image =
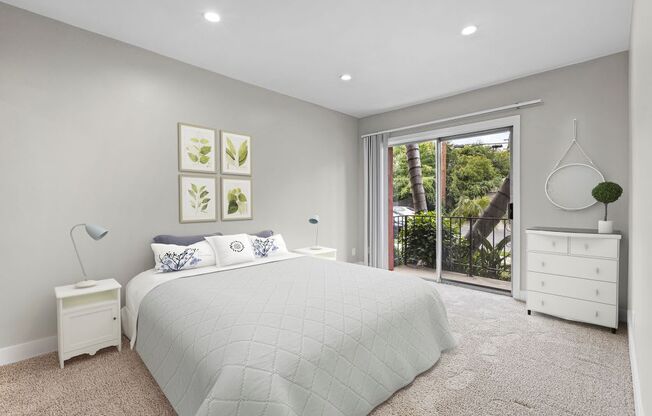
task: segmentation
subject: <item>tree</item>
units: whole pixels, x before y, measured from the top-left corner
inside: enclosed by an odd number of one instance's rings
[[[408,161],[406,153],[406,146],[397,146],[393,148],[393,189],[394,201],[404,201],[409,200],[411,204],[413,202],[411,185],[409,176]],[[419,150],[421,162],[422,176],[422,182],[425,193],[428,210],[434,210],[436,202],[435,195],[435,155],[436,157],[435,145],[431,142],[424,142],[419,144]]]
[[[406,147],[406,153],[413,203],[413,207],[416,212],[423,212],[428,210],[423,182],[420,153],[418,144],[408,144]]]
[[[472,228],[467,233],[465,237],[470,240],[472,235],[473,239],[471,247],[473,251],[479,248],[483,240],[490,235],[498,223],[505,215],[509,206],[511,190],[510,189],[510,178],[508,175],[504,180],[500,188],[491,201],[489,205],[484,211],[481,216],[474,224]]]
[[[455,209],[451,213],[452,216],[463,217],[479,217],[489,205],[491,200],[486,196],[479,198],[471,199],[467,197],[462,197],[459,201]]]

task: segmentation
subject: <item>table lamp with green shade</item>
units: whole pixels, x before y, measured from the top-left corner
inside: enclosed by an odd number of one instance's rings
[[[84,226],[88,235],[96,241],[102,239],[109,231],[98,225],[81,223],[73,226],[70,231],[70,237],[78,259],[79,263],[84,279],[76,283],[75,286],[77,288],[86,288],[94,286],[98,283],[94,280],[88,279],[78,250],[74,239],[73,232],[76,228]]]

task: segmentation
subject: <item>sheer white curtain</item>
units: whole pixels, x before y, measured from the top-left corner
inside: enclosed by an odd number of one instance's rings
[[[388,189],[387,172],[388,154],[387,150],[388,134],[380,134],[363,138],[364,150],[365,216],[365,260],[367,265],[374,267],[388,269]]]

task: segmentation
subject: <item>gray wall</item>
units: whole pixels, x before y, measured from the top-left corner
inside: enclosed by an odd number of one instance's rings
[[[650,192],[650,183],[652,179],[652,28],[649,23],[652,19],[652,5],[650,1],[636,0],[634,4],[631,43],[630,70],[631,82],[630,86],[631,120],[631,219],[630,228],[632,247],[630,261],[630,318],[629,329],[634,342],[629,346],[634,350],[633,373],[639,376],[638,392],[639,396],[637,415],[652,414],[652,328],[652,255],[652,245],[649,240],[652,229],[652,217],[650,213],[652,205],[652,196]]]
[[[361,134],[408,125],[539,98],[545,100],[543,105],[472,120],[464,120],[461,124],[479,120],[521,114],[521,211],[522,227],[541,226],[596,227],[602,211],[600,206],[577,212],[562,211],[551,204],[545,196],[544,186],[547,176],[568,145],[572,132],[572,120],[577,117],[579,124],[579,141],[608,180],[619,182],[624,187],[624,196],[610,208],[610,217],[624,234],[621,256],[621,307],[625,308],[627,297],[628,208],[630,193],[628,186],[628,159],[629,155],[628,126],[628,53],[620,53],[595,60],[535,75],[444,99],[360,119],[359,130]],[[521,290],[526,288],[523,277],[526,266],[523,242],[522,247]]]
[[[306,218],[318,212],[323,220],[319,242],[338,248],[340,260],[359,260],[351,251],[361,252],[362,228],[360,224],[359,149],[356,119],[327,109],[243,83],[29,13],[0,3],[0,194],[3,198],[0,207],[0,255],[3,265],[0,269],[0,348],[56,334],[53,286],[74,283],[80,274],[68,236],[70,226],[79,222],[94,222],[110,228],[109,236],[96,243],[80,233],[80,250],[91,276],[101,278],[113,277],[125,284],[136,273],[152,266],[151,237],[160,233],[251,232],[270,227],[284,235],[290,248],[312,244],[314,233]],[[178,222],[177,125],[180,121],[250,134],[253,138],[253,221],[183,225]]]

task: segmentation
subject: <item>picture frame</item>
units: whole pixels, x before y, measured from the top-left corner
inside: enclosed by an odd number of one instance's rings
[[[252,178],[230,177],[221,177],[221,221],[252,220],[253,218]]]
[[[216,147],[216,129],[183,123],[178,123],[178,145],[179,171],[184,172],[207,173],[216,173],[218,170],[217,166],[218,162]]]
[[[211,222],[217,222],[217,203],[218,199],[217,190],[216,177],[205,175],[195,175],[179,174],[179,223],[186,223]]]
[[[230,175],[251,176],[252,168],[251,136],[222,130],[220,133],[221,137],[220,155],[221,171],[222,174]]]

